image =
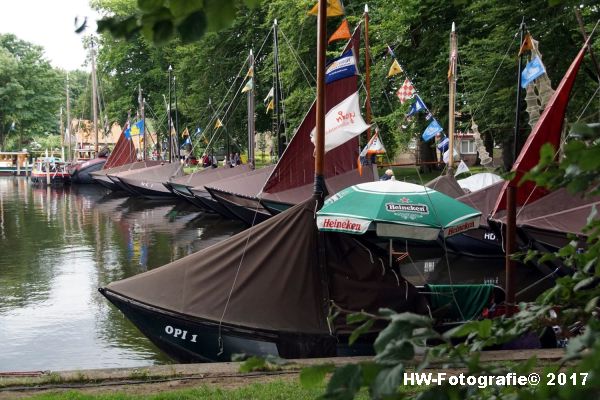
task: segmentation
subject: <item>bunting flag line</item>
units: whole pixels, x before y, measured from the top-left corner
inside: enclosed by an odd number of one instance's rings
[[[377,129],[375,133],[371,138],[359,155],[358,160],[358,170],[360,175],[362,176],[362,161],[366,160],[367,156],[375,154],[382,154],[386,153],[386,151],[382,141],[379,138],[379,132]]]
[[[410,80],[406,78],[403,84],[398,90],[396,94],[402,104],[404,104],[408,99],[412,98],[415,92],[414,88]]]
[[[241,93],[244,93],[249,91],[253,89],[253,80],[254,79],[250,78],[244,87],[241,91]]]
[[[360,113],[359,99],[358,92],[355,92],[340,103],[333,107],[325,116],[325,152],[335,148],[340,145],[357,136],[368,129],[370,125],[366,124]],[[315,139],[316,127],[311,131],[311,140],[314,144]]]
[[[188,137],[190,136],[189,133],[187,126],[182,133],[182,137]]]
[[[518,56],[521,56],[524,52],[529,51],[533,49],[533,42],[531,34],[527,33],[519,50]]]
[[[357,75],[356,60],[352,49],[345,52],[339,57],[332,60],[326,65],[326,70],[325,83],[328,84],[337,80],[345,78],[353,75]]]
[[[245,77],[245,78],[249,78],[248,77],[252,78],[254,74],[253,72],[254,68],[251,66],[248,71]]]
[[[263,103],[265,103],[266,104],[268,100],[274,97],[274,87],[272,87],[263,101]]]
[[[266,108],[266,112],[267,114],[270,110],[274,110],[274,99],[271,99]]]
[[[546,72],[544,67],[539,57],[536,57],[528,63],[524,69],[521,74],[521,87],[525,88],[537,78],[542,75]]]
[[[345,14],[344,8],[340,0],[327,0],[327,17],[341,16]],[[317,2],[307,14],[317,16],[318,14],[318,7],[319,3]]]
[[[442,131],[443,129],[439,123],[433,117],[432,121],[425,130],[422,135],[423,140],[426,142],[433,138],[438,133]]]
[[[418,94],[414,95],[415,99],[411,105],[408,112],[407,116],[411,116],[416,113],[420,112],[422,110],[428,110]]]
[[[402,72],[403,72],[403,70],[400,65],[396,59],[395,58],[388,72],[387,76],[388,78],[392,76],[396,75]]]
[[[449,146],[449,139],[448,137],[444,137],[437,145],[437,149],[443,154],[444,153],[448,150]]]
[[[328,44],[329,44],[334,41],[341,40],[346,40],[351,38],[351,35],[348,22],[345,18],[340,25],[336,30],[330,37],[328,40]]]
[[[387,51],[389,55],[393,58],[396,58],[395,54],[392,49],[391,49],[389,45],[387,45]]]
[[[223,126],[222,122],[219,117],[218,119],[217,117],[217,120],[215,124],[214,128],[217,129]]]

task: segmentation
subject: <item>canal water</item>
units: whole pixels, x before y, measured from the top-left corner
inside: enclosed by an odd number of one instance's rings
[[[99,294],[98,287],[160,266],[218,242],[242,230],[242,224],[205,213],[183,202],[146,201],[142,199],[116,196],[96,185],[83,185],[60,188],[49,188],[31,185],[25,178],[0,177],[0,372],[128,367],[170,363],[168,359],[119,312]]]

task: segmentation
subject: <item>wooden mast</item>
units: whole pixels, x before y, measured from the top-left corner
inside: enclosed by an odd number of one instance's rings
[[[251,74],[250,80],[252,81],[251,89],[247,91],[248,131],[248,164],[253,165],[255,164],[254,159],[254,145],[255,123],[255,117],[254,119],[255,111],[254,84],[254,59],[253,52],[254,51],[250,50],[249,57],[249,62]],[[231,159],[230,162],[234,162]]]
[[[138,100],[138,105],[140,109],[140,117],[143,122],[143,129],[140,133],[142,140],[142,157],[143,161],[146,161],[146,143],[147,139],[145,135],[146,130],[145,117],[145,111],[144,104],[143,91],[140,83],[138,86],[139,91]]]
[[[516,298],[516,285],[515,276],[516,262],[511,258],[516,249],[516,207],[517,189],[516,184],[511,179],[506,190],[506,205],[507,219],[505,241],[505,280],[506,302],[508,306],[508,315],[512,314]],[[520,128],[521,100],[521,71],[523,54],[520,51],[518,60],[517,81],[517,92],[514,135],[513,152],[512,164],[514,164],[517,156],[518,143],[518,135]],[[523,20],[520,27],[520,44],[522,45],[526,28]]]
[[[67,71],[66,82],[66,127],[65,132],[67,139],[68,153],[67,158],[69,161],[72,159],[71,146],[71,130],[70,107],[70,100],[69,79],[69,75]]]
[[[97,92],[97,81],[96,70],[95,57],[94,42],[92,37],[91,44],[91,53],[92,87],[92,99],[93,119],[94,143],[94,156],[97,157],[99,152],[98,145],[98,115]]]
[[[450,36],[450,55],[448,76],[449,88],[449,117],[448,130],[449,142],[448,155],[449,153],[448,162],[448,174],[452,174],[454,165],[454,144],[455,122],[455,104],[457,57],[457,39],[455,29],[455,24],[453,21]]]
[[[325,75],[326,53],[326,45],[327,41],[326,34],[326,26],[327,0],[319,0],[318,6],[317,25],[317,94],[315,115],[316,119],[316,123],[315,160],[315,178],[314,193],[321,205],[325,195],[324,169],[325,115]]]
[[[370,126],[367,130],[367,140],[371,140],[371,127],[370,127],[372,119],[371,98],[370,62],[369,34],[369,11],[368,6],[366,3],[364,8],[365,26],[364,34],[365,38],[365,76],[366,98],[366,123]]]
[[[167,107],[168,117],[168,130],[167,135],[169,144],[168,145],[168,162],[172,162],[173,145],[172,132],[172,127],[171,100],[171,93],[172,71],[172,67],[173,66],[169,65],[168,70],[168,103]]]
[[[280,100],[280,92],[279,83],[280,79],[279,74],[279,62],[278,39],[278,23],[276,19],[274,21],[274,47],[273,51],[274,61],[274,77],[275,81],[273,87],[274,92],[273,95],[274,104],[275,126],[274,132],[277,142],[277,160],[281,159],[283,151],[283,146],[281,134]]]

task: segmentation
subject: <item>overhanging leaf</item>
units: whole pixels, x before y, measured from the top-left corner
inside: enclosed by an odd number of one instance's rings
[[[303,386],[308,387],[314,387],[320,385],[323,381],[326,375],[327,374],[333,372],[335,368],[334,364],[324,364],[320,365],[315,365],[307,367],[302,369],[300,373],[300,381]]]

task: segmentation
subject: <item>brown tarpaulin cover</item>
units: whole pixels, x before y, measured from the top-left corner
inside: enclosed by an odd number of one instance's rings
[[[215,168],[209,167],[191,174],[170,179],[169,182],[180,184],[192,187],[199,186],[203,186],[210,183],[219,181],[240,175],[252,170],[247,163],[233,168],[227,167],[223,167]]]
[[[106,289],[149,305],[190,316],[223,322],[230,325],[273,331],[320,334],[327,334],[329,330],[326,319],[328,296],[322,282],[329,280],[331,289],[330,298],[343,308],[372,311],[384,306],[402,311],[415,309],[413,305],[418,295],[415,288],[402,279],[383,269],[384,262],[377,257],[376,248],[369,252],[353,238],[344,234],[318,232],[315,223],[315,201],[310,199],[262,223],[208,248],[154,270],[123,280],[109,284]],[[318,242],[322,243],[324,251],[319,255]],[[328,272],[326,280],[322,280],[324,270]],[[326,261],[322,269],[319,259]]]
[[[480,219],[480,227],[489,227],[488,219],[491,215],[496,201],[501,194],[505,181],[500,181],[496,183],[480,190],[457,197],[456,199],[476,209],[482,213]]]
[[[425,184],[425,186],[435,190],[455,199],[465,194],[465,192],[460,186],[453,175],[442,175],[432,180]]]
[[[183,172],[181,164],[177,163],[163,163],[165,164],[156,165],[141,169],[124,171],[108,175],[120,177],[126,177],[132,179],[159,182],[166,182],[169,178],[178,174],[182,176]]]

